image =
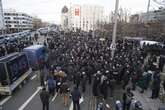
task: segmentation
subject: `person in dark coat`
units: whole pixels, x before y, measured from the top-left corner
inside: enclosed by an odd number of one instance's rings
[[[43,88],[41,93],[40,94],[40,98],[43,106],[43,110],[49,110],[49,96],[50,98],[48,91],[47,93],[46,88]]]
[[[71,93],[73,104],[73,110],[80,110],[80,106],[79,101],[81,97],[81,94],[77,87],[74,87],[74,89]]]
[[[88,70],[87,75],[89,82],[90,85],[92,82],[92,76],[91,76],[93,71],[91,66],[88,66]]]
[[[132,93],[130,88],[127,88],[127,90],[124,94],[123,92],[123,110],[129,110],[130,108],[131,103],[133,95],[133,93]]]
[[[98,96],[98,88],[100,87],[98,87],[100,83],[100,79],[99,76],[95,76],[94,79],[92,87],[92,90],[93,96]]]
[[[123,81],[124,85],[123,83],[123,89],[125,89],[125,88],[129,82],[130,78],[129,75],[130,75],[129,71],[126,71],[126,72],[123,79],[124,79],[124,83]]]
[[[127,98],[126,93],[123,93],[122,100],[123,98],[123,110],[126,110],[126,105],[127,103],[126,102]]]
[[[132,85],[132,90],[135,90],[136,88],[137,79],[138,79],[137,73],[134,72],[132,76],[132,81],[131,79]]]
[[[49,77],[47,83],[48,83],[48,87],[49,93],[53,96],[54,96],[56,85],[56,81],[52,78],[54,77]]]
[[[79,72],[76,76],[75,81],[77,88],[79,88],[80,82],[80,78],[81,80],[80,75],[80,74]]]
[[[165,58],[162,56],[160,56],[159,63],[159,68],[162,73],[163,69],[165,62]]]
[[[103,82],[102,87],[103,92],[102,90],[102,92],[104,99],[107,99],[108,92],[108,88],[109,82],[106,78]]]
[[[41,86],[45,86],[45,85],[44,81],[45,77],[44,69],[40,67],[40,84]]]
[[[86,90],[86,81],[87,81],[85,72],[82,72],[82,78],[81,82],[82,92],[84,93]]]
[[[154,75],[154,78],[152,86],[152,94],[151,98],[154,98],[152,99],[157,98],[158,98],[160,89],[160,84],[161,82],[159,73],[156,73],[156,75]]]
[[[165,79],[163,82],[163,87],[165,91]]]

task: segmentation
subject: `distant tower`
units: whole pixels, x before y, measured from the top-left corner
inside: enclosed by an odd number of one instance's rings
[[[4,18],[3,13],[2,0],[0,0],[0,30],[3,30],[4,28]]]
[[[62,27],[64,30],[68,29],[69,23],[69,17],[68,19],[69,15],[69,9],[65,6],[64,6],[61,11],[61,23]]]

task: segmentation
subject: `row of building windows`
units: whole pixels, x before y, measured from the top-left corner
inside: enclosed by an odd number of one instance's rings
[[[5,19],[12,19],[9,17],[5,17]]]
[[[18,21],[5,21],[5,23],[14,23],[27,24],[32,24],[32,22],[28,22],[24,21],[22,23]]]
[[[12,26],[10,25],[5,25],[7,28]]]
[[[5,23],[19,23],[19,21],[5,21]]]
[[[14,25],[15,28],[21,28],[19,27],[24,28],[28,28],[33,26],[31,25]],[[12,25],[4,25],[8,28],[12,27]]]
[[[15,17],[12,19],[17,20],[23,20],[32,21],[32,19],[26,18],[21,18]],[[5,17],[6,20],[10,20],[12,18],[10,17]]]
[[[18,28],[19,27],[33,27],[30,25],[15,25],[13,26]]]
[[[25,14],[12,13],[4,13],[5,16],[24,16],[29,18],[33,18],[32,17]]]
[[[21,17],[13,17],[13,19],[18,20],[27,20],[32,21],[32,19]]]
[[[17,21],[5,21],[5,23],[17,23],[18,24],[22,22]],[[22,24],[32,24],[32,22],[23,21]]]

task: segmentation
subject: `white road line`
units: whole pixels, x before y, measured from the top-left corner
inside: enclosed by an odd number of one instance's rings
[[[70,106],[69,109],[69,110],[73,110],[73,101],[72,101]]]
[[[34,76],[30,78],[32,80],[36,78],[37,76],[38,75],[34,75]]]
[[[53,98],[52,97],[52,102],[55,100],[58,94],[57,92]]]
[[[24,110],[24,109],[28,104],[35,96],[36,94],[37,96],[37,94],[42,88],[43,87],[38,87],[34,94],[30,97],[29,98],[24,104],[22,104],[21,108],[20,106],[18,110]]]
[[[0,105],[4,105],[12,96],[9,96],[7,97],[0,102]]]

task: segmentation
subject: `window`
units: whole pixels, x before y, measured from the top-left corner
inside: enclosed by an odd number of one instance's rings
[[[11,14],[9,13],[4,13],[4,15],[9,16]]]
[[[6,27],[11,27],[11,25],[6,25]]]
[[[5,19],[10,19],[10,17],[5,17]]]
[[[13,21],[13,23],[19,23],[19,21]]]

